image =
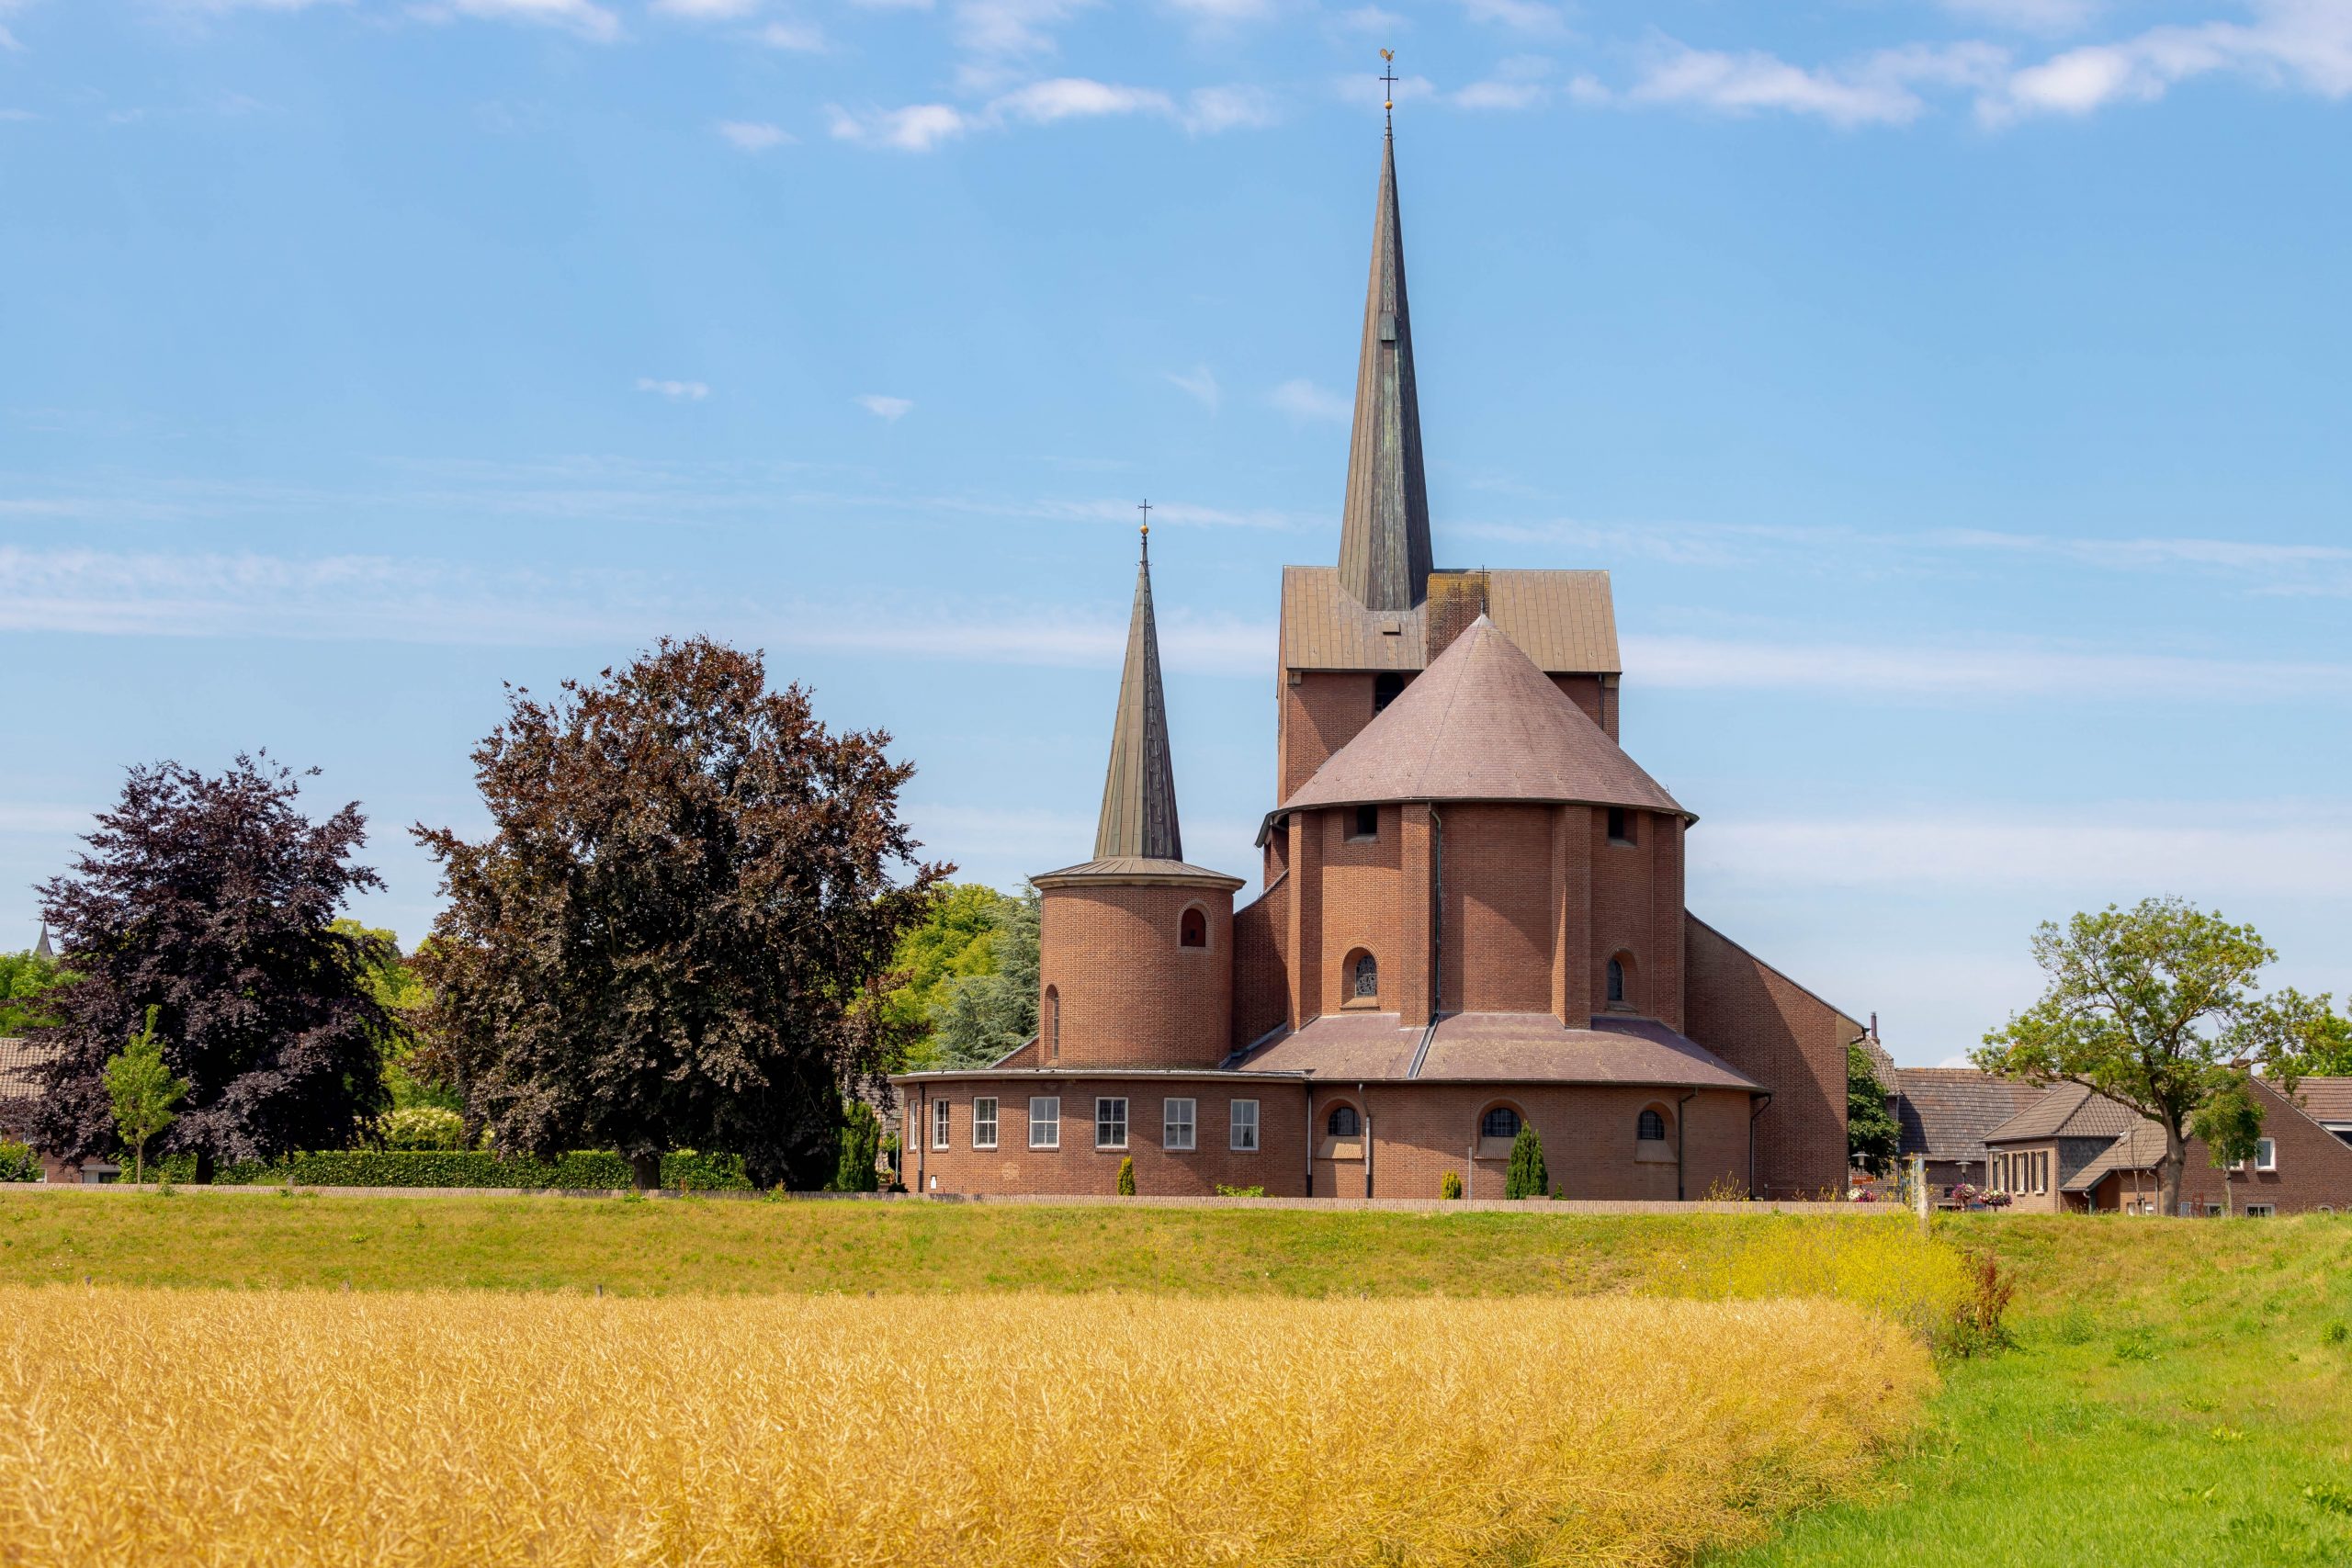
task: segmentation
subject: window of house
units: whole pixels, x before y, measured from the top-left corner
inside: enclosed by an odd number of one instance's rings
[[[2278,1169],[2276,1144],[2272,1138],[2264,1137],[2257,1140],[2255,1167],[2257,1171],[2270,1172]]]
[[[1188,907],[1180,917],[1180,946],[1191,948],[1206,948],[1207,926],[1204,912],[1197,907]]]
[[[1057,989],[1049,986],[1045,994],[1046,1055],[1049,1060],[1058,1058],[1060,1033],[1060,1010]]]
[[[1377,840],[1379,811],[1377,806],[1364,805],[1354,808],[1352,828],[1349,837],[1352,840]]]
[[[951,1147],[951,1102],[943,1100],[932,1101],[933,1147],[943,1151]]]
[[[1480,1126],[1481,1138],[1513,1139],[1518,1135],[1521,1125],[1521,1116],[1513,1108],[1507,1106],[1496,1106],[1487,1111],[1482,1117]]]
[[[1173,1151],[1190,1151],[1196,1147],[1196,1100],[1191,1098],[1169,1098],[1164,1102],[1163,1125],[1163,1148]]]
[[[1372,954],[1367,953],[1360,954],[1352,968],[1351,978],[1351,996],[1355,998],[1376,1000],[1378,992],[1378,976],[1376,961]]]
[[[1643,1109],[1637,1118],[1637,1139],[1641,1141],[1664,1141],[1667,1135],[1664,1117],[1656,1109]]]
[[[1125,1149],[1127,1145],[1128,1101],[1124,1096],[1097,1098],[1095,1109],[1095,1146],[1099,1149]]]
[[[1626,808],[1613,807],[1607,809],[1606,819],[1607,835],[1609,841],[1615,844],[1629,845],[1635,843],[1634,815]]]
[[[2212,1217],[2221,1215],[2223,1212],[2222,1205],[2217,1202],[2208,1202],[2203,1205],[2203,1212],[2206,1216]]]
[[[1606,1001],[1613,1005],[1622,1005],[1627,1000],[1624,967],[1620,958],[1612,957],[1608,962],[1606,967]]]
[[[1341,1104],[1334,1107],[1327,1120],[1327,1129],[1330,1136],[1337,1138],[1351,1138],[1361,1135],[1361,1122],[1357,1110],[1351,1105]]]
[[[1057,1149],[1058,1145],[1059,1100],[1057,1097],[1032,1097],[1029,1101],[1029,1146],[1033,1149]]]
[[[1229,1148],[1240,1152],[1256,1152],[1259,1147],[1259,1102],[1254,1100],[1235,1100],[1229,1105]]]
[[[2246,1205],[2245,1212],[2248,1218],[2261,1218],[2273,1217],[2275,1213],[2275,1205],[2267,1203]]]
[[[1400,673],[1376,673],[1373,689],[1373,711],[1376,715],[1384,711],[1402,691],[1405,681]]]
[[[993,1097],[975,1099],[972,1108],[972,1146],[977,1149],[995,1149],[998,1144],[998,1100]]]

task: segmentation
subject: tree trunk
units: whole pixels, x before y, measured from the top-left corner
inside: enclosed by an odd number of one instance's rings
[[[633,1153],[628,1156],[635,1188],[641,1191],[655,1190],[661,1187],[662,1155],[656,1151]]]
[[[2166,1149],[2159,1177],[2163,1195],[2164,1212],[2168,1216],[2179,1216],[2186,1165],[2186,1142],[2178,1127],[2168,1126],[2166,1130]]]
[[[196,1185],[210,1185],[214,1180],[216,1168],[213,1156],[209,1149],[200,1148],[197,1151],[193,1179]]]

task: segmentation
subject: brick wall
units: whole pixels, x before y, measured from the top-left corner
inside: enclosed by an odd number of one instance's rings
[[[2338,1213],[2352,1213],[2352,1149],[2256,1079],[2257,1097],[2264,1102],[2264,1134],[2277,1144],[2276,1171],[2213,1169],[2207,1146],[2190,1138],[2181,1183],[2183,1199],[2200,1206],[2225,1203],[2231,1213],[2244,1213],[2249,1204],[2271,1204],[2280,1215],[2328,1208]],[[2133,1193],[2131,1176],[2103,1181],[2096,1200],[2100,1207],[2113,1209]],[[2157,1187],[2153,1176],[2141,1179],[2143,1191]]]
[[[1774,1092],[1772,1100],[1757,1122],[1757,1179],[1759,1197],[1797,1199],[1843,1189],[1847,1168],[1845,1044],[1861,1032],[1860,1027],[1692,916],[1684,920],[1687,1035]]]
[[[1279,874],[1258,898],[1236,912],[1233,919],[1233,951],[1234,965],[1232,1019],[1228,1043],[1235,1049],[1250,1044],[1288,1020],[1287,941],[1290,933],[1287,876]]]
[[[1295,1080],[1094,1078],[1059,1075],[929,1079],[901,1088],[919,1137],[904,1155],[902,1168],[910,1190],[948,1193],[1113,1193],[1121,1157],[1133,1156],[1140,1195],[1211,1196],[1216,1184],[1265,1187],[1268,1195],[1303,1195],[1305,1187],[1305,1109],[1303,1087]],[[1056,1150],[1033,1150],[1027,1146],[1030,1097],[1055,1096],[1060,1100],[1060,1141]],[[1101,1150],[1095,1144],[1095,1102],[1104,1096],[1126,1099],[1128,1114],[1126,1147]],[[1171,1096],[1195,1100],[1195,1150],[1175,1152],[1163,1147],[1164,1111]],[[1230,1149],[1230,1103],[1238,1098],[1259,1101],[1261,1149],[1253,1154]],[[972,1101],[984,1094],[999,1100],[999,1146],[991,1151],[972,1148]],[[949,1104],[949,1149],[932,1148],[933,1102]]]
[[[1230,1049],[1235,959],[1231,894],[1223,888],[1083,882],[1042,889],[1040,948],[1040,1029],[1049,1066],[1215,1066]],[[1179,921],[1185,908],[1198,904],[1207,915],[1208,944],[1197,949],[1179,945]],[[1056,998],[1059,1010],[1058,1055],[1052,1053]]]
[[[1607,811],[1590,808],[1587,811],[1590,875],[1590,927],[1584,942],[1589,990],[1596,1011],[1607,1008],[1606,966],[1611,956],[1627,956],[1627,1008],[1681,1031],[1686,1018],[1682,954],[1681,822],[1679,818],[1642,812],[1628,813],[1634,840],[1629,844],[1609,839]]]
[[[1674,1132],[1679,1089],[1544,1085],[1452,1085],[1422,1081],[1408,1085],[1314,1085],[1317,1140],[1316,1196],[1362,1197],[1364,1193],[1362,1148],[1341,1160],[1328,1132],[1329,1111],[1342,1102],[1371,1112],[1374,1198],[1436,1198],[1444,1173],[1456,1172],[1483,1198],[1502,1197],[1508,1152],[1498,1146],[1486,1157],[1471,1157],[1481,1119],[1490,1106],[1509,1105],[1537,1128],[1551,1182],[1569,1198],[1668,1201],[1677,1197]],[[1681,1109],[1687,1118],[1684,1189],[1694,1200],[1711,1190],[1746,1191],[1749,1097],[1743,1091],[1703,1090]],[[1644,1108],[1657,1109],[1668,1124],[1668,1140],[1645,1149],[1636,1137],[1637,1117]]]
[[[1373,718],[1374,674],[1368,672],[1300,671],[1283,685],[1280,712],[1277,801],[1287,799],[1312,776],[1321,764],[1361,732]]]
[[[1445,1010],[1541,1012],[1550,1010],[1553,902],[1551,882],[1553,809],[1546,805],[1464,804],[1441,807],[1441,853],[1442,1005]]]
[[[1394,1010],[1406,968],[1403,921],[1407,901],[1403,896],[1402,807],[1392,805],[1376,807],[1377,831],[1371,839],[1355,836],[1355,809],[1343,807],[1309,813],[1322,864],[1321,940],[1316,964],[1320,1011],[1338,1011],[1353,1001],[1350,954],[1366,951],[1375,959],[1380,981],[1378,1000],[1385,1010]]]

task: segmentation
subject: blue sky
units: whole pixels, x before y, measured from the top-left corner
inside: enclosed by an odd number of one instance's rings
[[[436,903],[410,822],[482,827],[466,753],[502,712],[501,686],[590,674],[668,631],[756,644],[839,725],[887,727],[921,767],[910,806],[931,851],[1000,886],[1088,852],[1133,566],[1134,502],[1148,494],[1189,856],[1243,874],[1272,788],[1277,567],[1333,558],[1379,141],[1378,46],[1399,51],[1398,156],[1437,555],[1443,565],[1609,568],[1624,644],[1625,743],[1692,810],[1691,907],[1852,1011],[1876,1011],[1900,1060],[1947,1061],[2033,993],[2030,928],[2079,908],[2173,891],[2259,925],[2305,988],[2352,988],[2352,0],[2143,6],[2081,0],[1858,0],[1812,5],[979,0],[0,0],[0,651],[16,694],[0,785],[0,942],[30,942],[33,893],[136,761],[219,765],[246,748],[321,768],[316,803],[364,802],[389,889],[359,912],[414,941]]]

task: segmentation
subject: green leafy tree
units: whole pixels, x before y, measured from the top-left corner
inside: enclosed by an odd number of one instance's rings
[[[1522,1121],[1511,1149],[1507,1171],[1505,1195],[1506,1199],[1542,1198],[1547,1192],[1547,1177],[1540,1137],[1532,1122]]]
[[[853,1100],[844,1104],[836,1169],[825,1190],[836,1191],[874,1191],[879,1188],[880,1120],[872,1107],[862,1100]]]
[[[843,1099],[875,1089],[904,1051],[883,1005],[900,939],[926,917],[951,866],[916,863],[918,844],[899,817],[899,795],[914,769],[888,755],[887,732],[828,730],[802,686],[770,687],[762,658],[705,638],[663,642],[625,668],[566,683],[552,701],[511,690],[508,715],[472,756],[493,834],[480,843],[419,826],[416,836],[443,866],[447,903],[414,966],[433,994],[427,1022],[450,1055],[471,1116],[504,1148],[542,1156],[582,1147],[614,1148],[628,1158],[641,1188],[659,1183],[661,1153],[682,1146],[741,1156],[756,1185],[816,1189],[838,1169]]]
[[[2174,898],[2150,898],[2134,907],[2076,914],[2064,928],[2047,922],[2037,930],[2031,947],[2046,980],[2041,998],[1987,1036],[1972,1058],[1984,1070],[2038,1084],[2072,1081],[2106,1096],[2160,1124],[2167,1141],[2160,1173],[2165,1212],[2177,1213],[2189,1122],[2208,1101],[2243,1078],[2246,1065],[2261,1064],[2271,1082],[2288,1093],[2312,1063],[2343,1038],[2345,1021],[2332,1011],[2329,997],[2306,998],[2288,987],[2265,998],[2255,987],[2260,970],[2277,956],[2251,926],[2236,925]]]
[[[1879,1077],[1871,1056],[1858,1042],[1848,1045],[1848,1120],[1850,1161],[1860,1167],[1883,1175],[1894,1168],[1899,1151],[1900,1127],[1889,1105],[1890,1090]]]
[[[359,942],[370,957],[364,969],[364,980],[387,1016],[398,1021],[398,1027],[374,1032],[392,1111],[431,1108],[454,1112],[462,1111],[462,1095],[452,1077],[451,1065],[432,1034],[428,1023],[429,991],[400,947],[395,931],[369,927],[345,917],[333,921],[333,929]]]
[[[2232,1168],[2256,1157],[2264,1124],[2263,1111],[2250,1080],[2242,1073],[2214,1093],[2193,1113],[2188,1125],[2189,1134],[2206,1144],[2211,1167],[2225,1173]],[[2233,1194],[2225,1174],[2223,1183],[2225,1211],[2233,1210]]]
[[[144,1153],[149,1141],[177,1120],[176,1109],[187,1092],[187,1085],[174,1077],[164,1060],[156,1028],[160,1008],[149,1006],[141,1030],[130,1036],[124,1049],[107,1062],[103,1074],[117,1129],[124,1144],[134,1152],[134,1182],[143,1182]]]
[[[943,1067],[986,1066],[1019,1046],[1035,1032],[1037,1022],[1041,899],[1035,888],[1024,886],[1022,897],[1005,900],[991,942],[993,972],[950,982],[945,1001],[935,1008],[929,1065]]]
[[[984,884],[947,883],[926,918],[903,936],[892,958],[891,969],[904,978],[884,997],[883,1009],[893,1032],[908,1042],[905,1066],[931,1066],[937,1055],[933,1043],[938,1017],[946,1011],[957,983],[997,975],[998,932],[1017,902]]]
[[[1443,1200],[1461,1200],[1464,1196],[1464,1183],[1459,1171],[1448,1170],[1442,1175],[1440,1197]]]
[[[55,959],[29,951],[0,954],[0,1036],[17,1036],[33,1028],[56,1025],[61,1018],[41,999],[74,977]]]

